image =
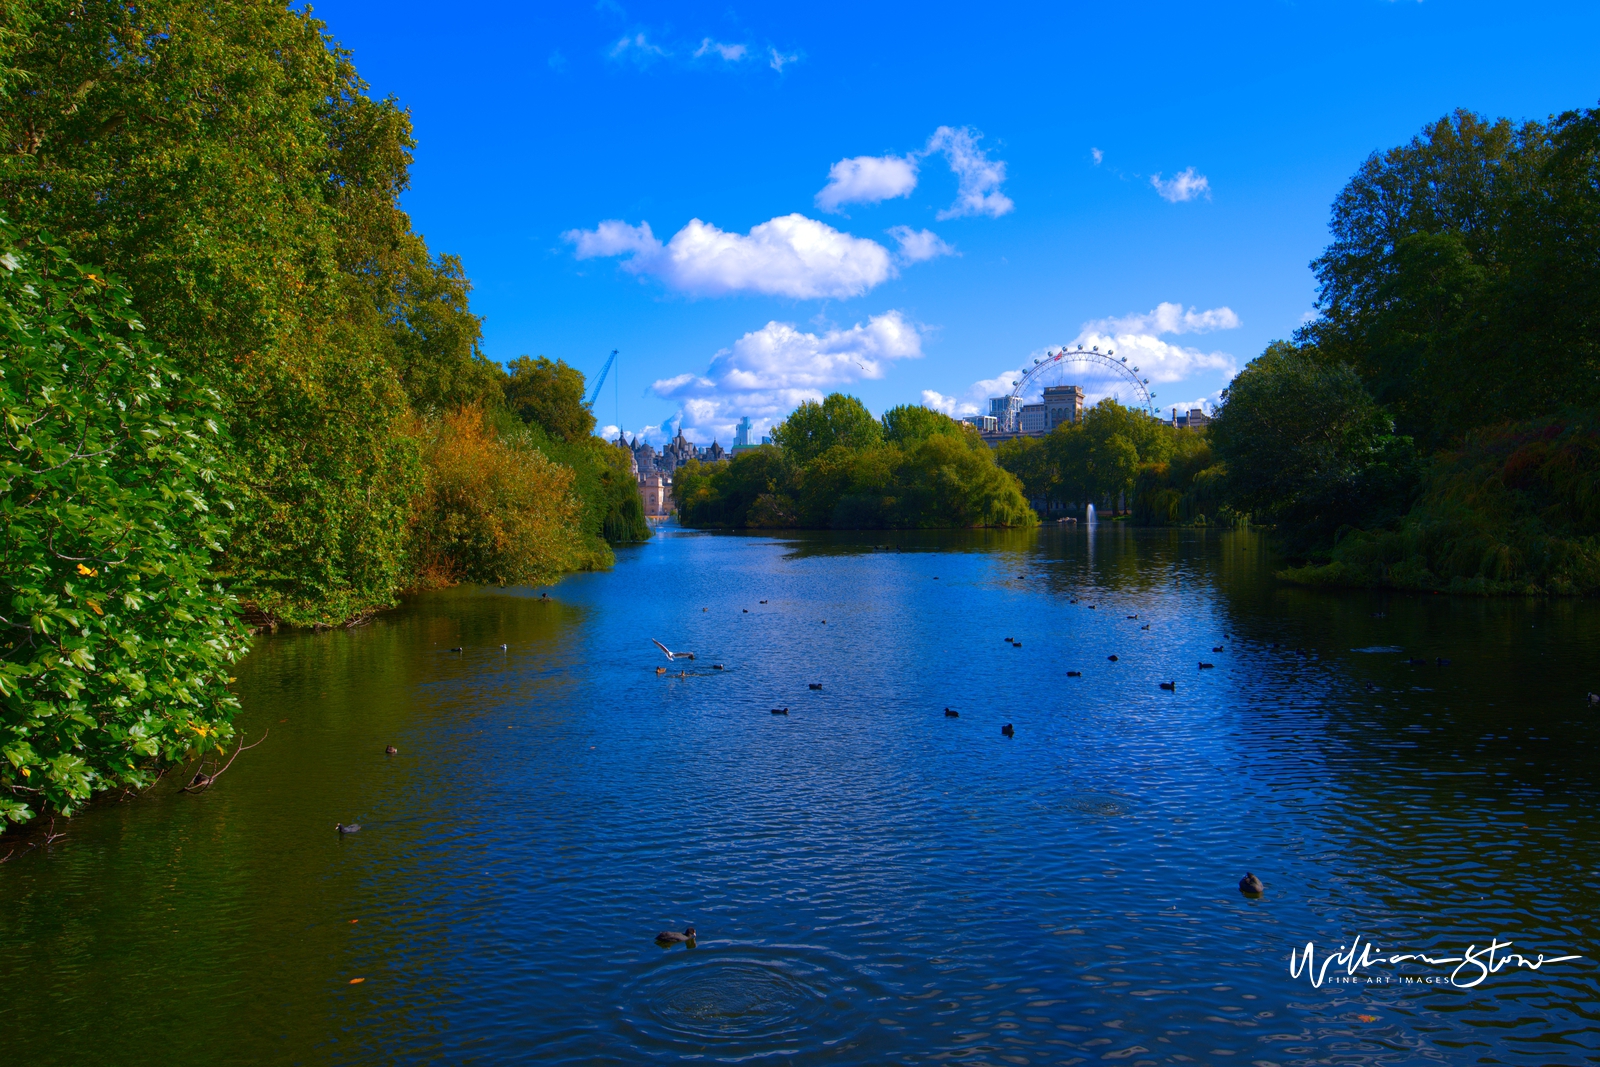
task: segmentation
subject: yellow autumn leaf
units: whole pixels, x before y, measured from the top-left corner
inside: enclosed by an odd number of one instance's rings
[[[97,576],[98,572],[97,569],[88,567],[81,563],[77,564],[77,572],[83,576]]]
[[[97,615],[103,615],[104,613],[99,603],[91,599],[86,601],[88,607]]]

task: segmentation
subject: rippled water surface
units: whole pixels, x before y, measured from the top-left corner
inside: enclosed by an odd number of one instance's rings
[[[8,1063],[761,1063],[765,1064],[1600,1063],[1600,851],[1593,817],[1600,775],[1600,713],[1584,701],[1600,684],[1600,604],[1313,592],[1275,584],[1260,540],[1248,533],[1129,531],[1103,524],[1096,531],[749,538],[674,532],[621,552],[614,572],[576,576],[549,590],[460,590],[423,598],[358,630],[264,637],[237,674],[250,750],[210,792],[105,803],[70,821],[59,841],[0,840],[0,1061]],[[1459,958],[1470,948],[1583,958],[1493,974],[1415,961],[1329,968],[1320,984],[1290,974],[1290,954],[1314,941],[1317,961],[1359,936],[1374,952]],[[660,949],[652,935],[693,924],[697,942]],[[1236,888],[1247,869],[1268,884],[1259,900]],[[698,654],[669,666],[649,639]],[[336,819],[364,826],[341,840]]]

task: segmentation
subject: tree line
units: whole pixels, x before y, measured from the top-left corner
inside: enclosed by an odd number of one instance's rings
[[[771,431],[774,443],[741,454],[729,462],[707,464],[691,461],[675,473],[674,495],[683,524],[706,528],[943,528],[985,526],[1028,526],[1038,522],[1014,476],[996,464],[992,452],[974,430],[940,413],[904,404],[875,419],[858,398],[835,393],[820,402],[806,401]]]
[[[157,0],[140,6],[39,0],[0,5],[0,326],[6,343],[0,395],[0,815],[20,822],[43,810],[69,812],[105,788],[141,788],[182,753],[228,742],[233,732],[227,668],[246,648],[245,623],[335,626],[393,604],[403,591],[456,582],[536,582],[612,562],[610,543],[649,536],[627,452],[593,437],[580,373],[562,363],[524,357],[506,369],[486,358],[460,261],[431,251],[399,206],[414,148],[409,117],[394,99],[375,100],[321,22],[276,0]]]

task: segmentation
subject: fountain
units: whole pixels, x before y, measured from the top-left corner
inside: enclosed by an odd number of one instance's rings
[[[1086,524],[1093,526],[1096,522],[1096,513],[1094,505],[1091,503],[1086,506]]]

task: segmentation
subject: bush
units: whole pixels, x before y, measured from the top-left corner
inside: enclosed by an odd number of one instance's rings
[[[0,531],[0,815],[19,823],[46,809],[69,814],[100,790],[147,786],[159,764],[230,739],[236,702],[228,690],[228,668],[248,647],[235,603],[207,571],[227,540],[230,513],[218,395],[187,377],[146,341],[129,292],[106,277],[78,266],[42,237],[23,243],[10,225],[0,221],[0,441]]]
[[[411,529],[411,550],[416,586],[438,586],[464,582],[507,584],[545,584],[584,562],[579,522],[581,506],[573,491],[574,471],[554,462],[526,441],[501,439],[480,407],[458,409],[433,421],[415,420],[412,433],[425,442],[423,453],[427,485]]]

